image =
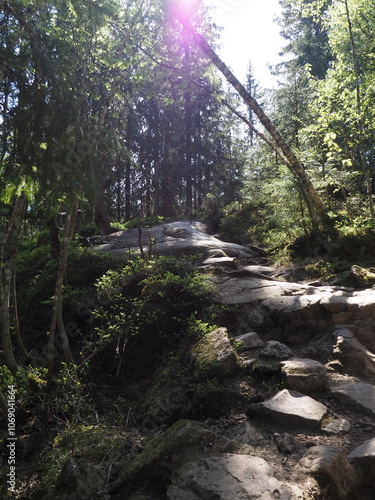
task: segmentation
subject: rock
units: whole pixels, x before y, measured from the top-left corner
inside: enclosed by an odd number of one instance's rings
[[[75,488],[77,485],[80,469],[79,465],[76,460],[71,456],[65,463],[60,474],[59,479],[59,483],[68,487]]]
[[[272,398],[263,402],[254,404],[250,406],[247,412],[248,416],[263,417],[267,417],[276,423],[286,427],[305,427],[311,429],[316,429],[320,427],[323,419],[327,412],[326,406],[309,397],[302,394],[296,391],[285,389],[277,394]]]
[[[199,398],[197,412],[202,418],[216,418],[229,415],[234,412],[238,412],[245,407],[247,400],[245,396],[240,392],[232,389],[223,388],[207,392]]]
[[[234,342],[239,345],[240,349],[245,350],[243,351],[262,347],[266,344],[261,340],[261,339],[257,333],[253,332],[249,332],[236,337],[235,336]]]
[[[82,459],[78,460],[71,456],[64,464],[57,481],[55,485],[46,495],[39,497],[45,500],[67,499],[68,500],[91,500],[100,488],[105,482],[103,469],[99,466],[85,463]]]
[[[285,433],[280,436],[276,437],[276,440],[277,446],[280,452],[286,454],[290,454],[294,452],[296,447],[296,442],[294,438],[290,434],[286,433]]]
[[[328,434],[343,434],[347,433],[350,429],[351,425],[349,421],[345,419],[333,419],[333,420],[326,422],[322,425],[322,430]]]
[[[276,478],[275,470],[262,458],[246,455],[234,455],[229,454],[219,457],[206,458],[189,463],[178,473],[174,476],[172,484],[168,487],[167,500],[199,500],[204,499],[227,500],[231,499],[252,500],[259,499],[270,500],[276,498],[280,500],[293,500],[302,499],[302,492],[296,486],[284,484]]]
[[[221,250],[229,257],[241,259],[248,259],[260,254],[260,250],[250,249],[234,243],[224,242],[213,236],[208,235],[205,225],[196,221],[178,221],[171,223],[161,224],[155,227],[142,229],[142,242],[145,252],[151,251],[152,255],[172,255],[177,256],[189,254],[205,254],[212,250]],[[105,251],[115,253],[126,253],[130,251],[139,253],[138,233],[138,229],[129,229],[131,230],[117,232],[105,237],[106,243],[93,248],[94,250]]]
[[[375,438],[373,438],[364,442],[353,451],[349,455],[349,459],[353,466],[357,468],[360,472],[362,477],[362,482],[371,486],[375,486]]]
[[[357,476],[342,449],[329,446],[314,446],[308,450],[300,461],[300,465],[304,473],[314,475],[320,484],[321,489],[326,490],[326,498],[341,500],[347,499],[350,493],[353,492],[357,483]]]
[[[229,377],[233,375],[237,372],[239,366],[237,356],[233,349],[231,348],[226,328],[218,328],[218,329],[206,335],[191,348],[191,363],[194,369],[211,377]]]
[[[353,338],[353,336],[354,336],[352,332],[349,328],[341,326],[340,326],[334,330],[333,334],[334,340],[335,338],[336,342],[339,337],[348,338]]]
[[[282,377],[286,388],[295,390],[304,393],[318,391],[324,389],[326,382],[326,375],[327,371],[325,366],[318,362],[310,359],[293,359],[281,362]]]
[[[263,373],[277,373],[280,369],[280,362],[293,356],[293,352],[285,345],[277,341],[268,341],[265,348],[259,353],[259,357],[250,364],[250,368],[255,371]]]
[[[259,358],[251,360],[249,364],[248,362],[247,368],[254,372],[270,374],[274,374],[280,372],[280,360],[276,358],[263,358],[259,357]]]
[[[173,468],[181,464],[190,459],[199,458],[204,452],[206,447],[210,447],[214,450],[214,443],[218,441],[216,434],[203,424],[195,421],[181,420],[175,424],[165,432],[158,434],[150,441],[140,455],[122,469],[118,478],[111,488],[111,493],[117,493],[124,494],[128,491],[130,486],[153,484],[170,479]]]
[[[333,354],[341,363],[346,370],[354,374],[368,378],[375,377],[375,355],[366,349],[357,339],[339,336],[333,350]]]
[[[218,265],[225,268],[230,269],[237,269],[237,263],[235,258],[229,257],[212,257],[205,259],[202,264],[204,266],[216,266]]]
[[[343,400],[347,404],[351,405],[373,416],[375,415],[375,386],[365,383],[359,382],[355,382],[334,387],[330,389],[332,395]]]
[[[353,287],[357,289],[366,288],[371,288],[375,283],[375,274],[371,270],[363,268],[354,264],[349,271],[344,272],[335,279],[331,284],[344,286],[349,287]]]
[[[263,358],[275,358],[281,360],[285,360],[293,357],[293,353],[286,345],[281,343],[277,341],[268,341],[265,348],[260,352],[259,356]]]
[[[367,349],[373,353],[375,353],[375,322],[372,320],[356,320],[351,327],[355,333],[355,335],[358,339]]]
[[[316,287],[310,287],[313,291],[309,294],[310,290],[306,289],[300,288],[299,293],[288,296],[269,296],[262,304],[262,308],[271,322],[279,326],[280,330],[281,338],[291,345],[297,345],[306,343],[315,336],[317,331],[324,331],[330,321],[329,315],[321,308],[320,303],[322,295],[318,293]]]
[[[231,437],[237,441],[249,445],[256,443],[259,435],[257,430],[248,420],[233,429],[231,433]]]

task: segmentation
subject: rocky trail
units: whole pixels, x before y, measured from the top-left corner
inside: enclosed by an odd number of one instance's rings
[[[161,254],[200,253],[197,263],[206,273],[219,303],[236,306],[236,314],[231,324],[217,329],[189,348],[188,365],[203,373],[205,377],[217,379],[219,384],[202,392],[194,413],[184,411],[182,390],[171,386],[161,389],[150,379],[140,391],[151,395],[149,402],[150,429],[145,425],[126,429],[128,455],[126,461],[118,459],[107,479],[102,498],[190,500],[206,499],[215,500],[289,499],[320,500],[369,500],[375,497],[375,290],[290,282],[283,280],[278,271],[266,265],[259,249],[226,243],[206,234],[199,223],[177,222],[162,225],[143,234],[145,250]],[[115,234],[98,248],[102,251],[126,251],[139,245],[137,232]],[[68,498],[90,498],[73,493]],[[69,475],[61,480],[69,485]]]

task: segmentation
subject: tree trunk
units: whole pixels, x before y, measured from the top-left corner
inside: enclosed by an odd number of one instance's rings
[[[112,231],[109,215],[107,210],[104,191],[100,187],[100,191],[97,197],[95,208],[95,222],[101,234],[104,235],[110,234]]]
[[[354,72],[355,72],[356,86],[357,121],[358,132],[359,136],[359,149],[361,163],[366,182],[367,194],[370,214],[373,218],[375,215],[373,196],[372,181],[366,156],[364,142],[364,129],[362,117],[362,104],[360,86],[360,72],[358,62],[356,47],[353,31],[352,23],[348,4],[348,0],[345,0],[345,6],[350,40],[352,53]]]
[[[185,196],[186,200],[185,207],[185,214],[188,219],[192,219],[193,207],[193,191],[192,168],[192,111],[191,94],[190,90],[187,90],[184,97],[185,101],[185,175]],[[190,64],[190,54],[189,47],[185,47],[185,63],[186,69],[188,72]]]
[[[13,313],[15,333],[17,345],[21,354],[27,358],[30,356],[26,349],[23,341],[20,329],[18,311],[17,291],[16,282],[16,268],[13,272],[12,283]]]
[[[207,42],[202,35],[195,33],[194,37],[198,45],[215,66],[220,70],[227,80],[239,94],[254,113],[271,136],[277,146],[288,161],[292,170],[301,183],[301,185],[308,195],[313,205],[319,220],[323,223],[327,210],[322,200],[312,184],[310,179],[303,165],[278,131],[273,123],[265,113],[259,104],[250,94],[219,57]]]
[[[17,243],[22,225],[23,220],[27,207],[27,196],[23,193],[16,198],[11,216],[5,232],[0,238],[0,268],[1,272],[0,281],[0,324],[5,363],[9,370],[15,374],[18,370],[18,366],[14,356],[13,348],[10,329],[10,304],[12,277],[15,267]]]
[[[74,233],[78,210],[78,203],[74,208],[72,214],[67,214],[66,221],[60,255],[59,267],[56,279],[54,301],[53,309],[47,347],[47,354],[48,376],[52,377],[54,370],[54,364],[56,341],[56,331],[58,331],[64,355],[65,361],[69,364],[73,363],[73,359],[70,351],[69,342],[64,326],[62,312],[62,294],[64,277],[66,273],[69,250]]]

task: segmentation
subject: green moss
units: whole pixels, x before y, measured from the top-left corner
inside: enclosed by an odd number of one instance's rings
[[[60,498],[60,494],[66,489],[66,485],[59,483],[59,478],[64,465],[70,457],[79,457],[79,468],[80,472],[77,483],[74,487],[75,490],[88,491],[96,484],[100,482],[102,473],[107,468],[115,452],[125,445],[125,438],[118,433],[117,431],[99,426],[89,426],[81,425],[58,434],[53,440],[49,449],[42,457],[39,464],[43,472],[40,484],[37,489],[32,498],[36,500],[42,498],[45,500]]]
[[[197,458],[201,452],[202,445],[204,447],[205,441],[214,439],[214,434],[205,425],[195,421],[184,420],[180,420],[163,433],[156,435],[148,444],[142,453],[123,469],[118,480],[114,484],[111,489],[111,493],[121,493],[126,498],[132,488],[136,488],[140,485],[144,486],[151,485],[161,487],[169,482],[174,468],[184,462]]]

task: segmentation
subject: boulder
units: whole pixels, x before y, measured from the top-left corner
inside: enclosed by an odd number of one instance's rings
[[[227,454],[223,456],[206,458],[189,463],[173,477],[173,483],[168,487],[167,500],[199,500],[204,499],[227,500],[231,499],[252,500],[259,499],[270,500],[276,498],[280,500],[295,500],[303,498],[301,490],[295,486],[283,483],[276,478],[276,471],[263,459],[255,456]]]
[[[201,417],[208,418],[217,418],[229,415],[232,413],[237,413],[246,408],[247,398],[239,391],[223,387],[218,389],[209,391],[203,394],[199,399],[197,403],[199,408],[194,408],[194,414],[200,415]]]
[[[289,454],[293,453],[296,447],[296,442],[293,436],[288,433],[284,433],[284,434],[276,436],[276,440],[277,446],[280,452],[285,454]]]
[[[43,496],[43,500],[53,500],[61,498],[85,500],[91,500],[95,495],[97,491],[101,488],[105,481],[105,475],[102,467],[97,465],[87,464],[81,459],[80,461],[70,456],[64,464],[57,480],[55,487],[50,490],[47,494]]]
[[[349,455],[349,459],[353,466],[357,468],[360,472],[363,482],[371,486],[375,486],[375,438],[366,441],[352,451]]]
[[[333,419],[331,420],[325,421],[323,425],[322,426],[322,430],[328,434],[332,435],[336,434],[336,435],[348,433],[348,430],[349,432],[351,426],[350,422],[346,419]]]
[[[375,386],[370,384],[359,382],[352,382],[354,383],[345,384],[333,387],[330,390],[332,395],[344,401],[345,403],[363,411],[370,415],[375,416]]]
[[[288,359],[293,356],[293,352],[284,344],[277,341],[268,341],[265,348],[260,352],[260,357],[265,358],[275,358],[279,360],[284,360]]]
[[[237,356],[230,344],[226,328],[218,328],[212,332],[203,336],[196,344],[192,346],[190,355],[192,367],[197,371],[203,373],[207,376],[212,377],[229,377],[233,375],[237,372],[239,366]]]
[[[327,412],[326,406],[316,401],[310,397],[295,391],[284,389],[269,400],[251,405],[248,409],[247,415],[253,417],[268,418],[277,424],[286,427],[291,427],[315,429],[319,428]]]
[[[240,349],[244,351],[262,347],[264,347],[265,344],[261,339],[257,333],[253,332],[249,332],[235,337],[234,342],[238,345]]]
[[[341,500],[348,499],[350,494],[354,491],[357,484],[357,474],[351,465],[342,449],[330,446],[314,446],[308,450],[300,461],[301,468],[304,473],[312,475],[316,477],[322,490],[326,492],[326,498]]]
[[[205,225],[197,221],[179,221],[142,229],[142,244],[145,252],[151,252],[152,255],[171,255],[178,256],[186,254],[205,254],[213,250],[222,250],[229,258],[248,259],[260,254],[260,251],[256,249],[250,249],[238,244],[222,241],[213,236],[207,235],[207,230]],[[129,230],[116,232],[105,237],[105,242],[98,246],[92,248],[95,250],[116,253],[139,252],[139,233],[138,229],[131,229]]]
[[[281,360],[290,359],[288,358],[293,357],[293,353],[286,345],[281,343],[277,341],[268,341],[265,347],[259,354],[258,358],[252,361],[250,365],[251,369],[258,372],[269,373],[274,373],[280,371],[280,364]]]
[[[339,336],[333,350],[333,354],[341,363],[344,368],[349,372],[367,378],[375,377],[375,354],[374,354],[367,350],[365,346],[355,338],[350,338],[342,336]]]
[[[286,388],[295,390],[303,393],[307,393],[321,390],[325,388],[326,382],[326,373],[327,371],[325,366],[318,362],[310,359],[293,359],[281,362],[282,378]]]
[[[195,421],[182,420],[177,422],[166,431],[156,435],[147,445],[145,449],[132,461],[124,466],[118,478],[113,484],[111,488],[111,493],[116,493],[125,494],[130,488],[139,485],[145,486],[165,481],[169,481],[174,467],[189,460],[199,458],[204,452],[207,447],[214,449],[214,444],[220,441],[216,434],[203,424]]]

